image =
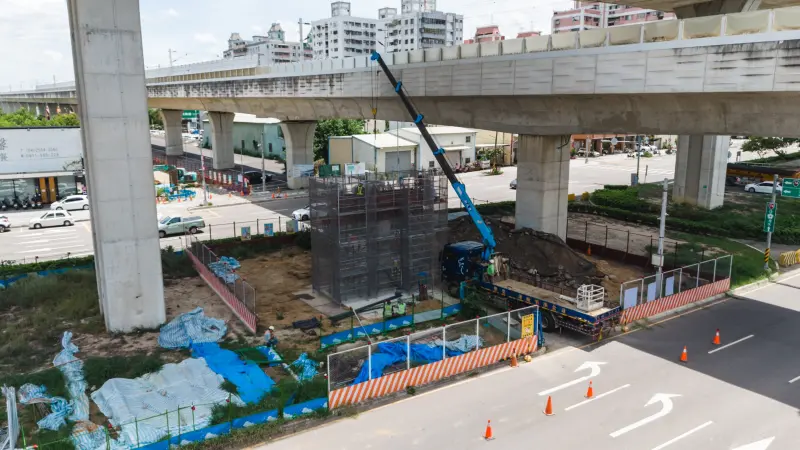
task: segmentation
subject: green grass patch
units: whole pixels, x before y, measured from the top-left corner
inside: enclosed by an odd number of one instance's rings
[[[156,372],[163,367],[164,363],[158,353],[148,355],[137,355],[102,357],[90,357],[85,360],[84,367],[85,378],[89,386],[94,386],[98,388],[104,384],[107,380],[114,378],[125,378],[130,379],[137,378],[146,374]]]
[[[186,252],[176,253],[172,246],[169,246],[161,250],[162,271],[164,278],[183,278],[197,276],[197,272],[194,267]]]
[[[733,256],[733,265],[731,271],[731,288],[748,284],[766,278],[767,274],[763,268],[763,254],[749,246],[721,237],[700,236],[679,232],[669,232],[667,236],[673,239],[685,241],[689,244],[680,244],[678,254],[678,265],[687,265],[697,263],[704,254],[707,260],[709,256],[708,250],[702,252],[701,248],[715,247]],[[726,272],[727,268],[718,267],[717,273],[722,274]],[[725,262],[718,262],[718,264],[725,264]]]

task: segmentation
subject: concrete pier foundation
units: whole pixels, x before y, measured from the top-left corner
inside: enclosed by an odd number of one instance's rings
[[[182,156],[184,152],[183,147],[182,122],[183,110],[161,110],[165,133],[165,147],[167,156]]]
[[[76,83],[80,107],[81,129],[90,200],[97,281],[101,307],[107,329],[114,332],[128,332],[138,328],[157,327],[165,321],[164,294],[154,192],[139,6],[139,0],[68,0],[68,6]]]
[[[723,205],[725,189],[726,170],[730,143],[730,136],[681,135],[678,139],[674,186],[672,201],[678,203],[686,203],[709,209],[715,208]]]
[[[213,162],[213,169],[218,170],[235,168],[233,142],[233,124],[235,114],[227,112],[217,112],[209,111],[208,115],[212,131],[211,139]]]
[[[517,154],[518,166],[516,202],[516,228],[528,228],[553,234],[565,240],[567,231],[567,213],[569,170],[570,159],[569,136],[542,136],[520,135]]]
[[[317,123],[314,121],[305,121],[301,122],[285,122],[280,124],[283,132],[286,145],[287,179],[287,186],[291,189],[307,188],[309,184],[308,177],[304,177],[302,173],[301,167],[295,168],[296,165],[301,166],[313,166],[314,162],[313,148],[314,138]]]

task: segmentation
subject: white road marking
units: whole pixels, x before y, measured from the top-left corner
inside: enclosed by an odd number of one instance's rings
[[[692,434],[693,433],[713,424],[713,421],[709,421],[687,432],[680,435],[665,443],[653,448],[653,450],[660,450]]]
[[[550,389],[541,392],[537,395],[543,396],[591,379],[599,375],[601,370],[599,366],[607,363],[603,362],[595,362],[587,361],[577,368],[574,372],[578,372],[587,369],[592,369],[589,375],[579,378]]]
[[[789,381],[789,383],[794,383],[796,381],[800,380],[800,376],[797,377]]]
[[[614,432],[610,433],[611,438],[615,438],[667,415],[672,411],[673,407],[672,397],[677,397],[681,395],[677,394],[672,394],[656,393],[645,405],[645,407],[658,402],[662,403],[662,409],[658,412],[652,415],[620,429]]]
[[[730,343],[709,351],[708,354],[711,354],[736,344],[744,341],[753,337],[754,337],[754,335],[750,335]]]
[[[61,238],[39,239],[40,240],[26,241],[18,242],[18,244],[32,244],[47,243],[52,241],[65,240],[73,240],[76,238],[72,237],[63,237]]]
[[[58,247],[46,248],[30,250],[15,252],[18,254],[28,253],[39,252],[47,252],[55,250],[66,249],[73,248],[84,247],[87,245],[83,244],[79,244],[81,245],[77,245]]]
[[[62,229],[60,230],[53,230],[45,232],[39,230],[33,231],[24,231],[21,233],[25,237],[42,236],[46,234],[58,234],[71,233],[75,233],[78,231],[75,229]]]
[[[771,437],[765,439],[738,447],[732,450],[766,450],[770,445],[775,438],[776,437]]]
[[[630,383],[604,393],[597,395],[590,399],[588,399],[574,405],[565,408],[565,412],[570,410],[589,403],[594,401],[631,386]]]

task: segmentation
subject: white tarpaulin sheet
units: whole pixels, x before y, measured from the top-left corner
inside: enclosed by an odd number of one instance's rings
[[[154,442],[166,435],[168,423],[171,435],[178,435],[180,422],[181,433],[202,428],[210,424],[213,405],[227,402],[229,394],[218,387],[225,380],[209,368],[204,359],[199,359],[188,359],[178,364],[167,364],[159,372],[146,375],[136,379],[124,379],[118,378],[109,380],[98,390],[92,393],[91,397],[101,411],[113,425],[121,427],[120,440],[132,446]],[[238,405],[244,405],[238,397],[232,396],[231,401]],[[190,409],[192,405],[196,405],[194,412]]]

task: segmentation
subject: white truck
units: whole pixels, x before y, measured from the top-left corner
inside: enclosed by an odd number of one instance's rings
[[[197,233],[199,229],[205,228],[205,223],[202,217],[197,216],[185,217],[166,216],[159,220],[158,227],[159,237],[164,239],[167,235],[178,234],[183,234],[188,233],[193,234]]]

